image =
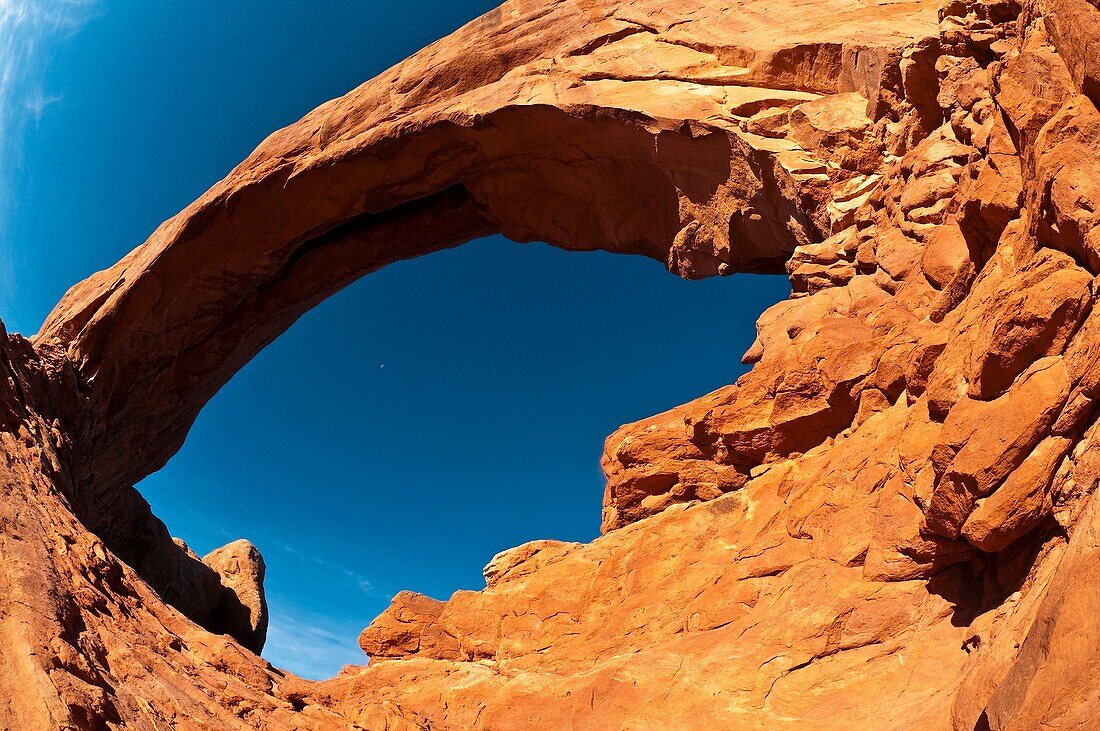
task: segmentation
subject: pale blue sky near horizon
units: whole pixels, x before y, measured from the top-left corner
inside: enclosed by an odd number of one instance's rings
[[[365,662],[355,637],[399,589],[411,589],[444,599],[456,590],[482,588],[481,568],[498,551],[533,539],[590,540],[597,536],[603,483],[598,463],[603,439],[618,426],[676,405],[736,380],[759,312],[788,294],[786,278],[744,275],[689,283],[676,279],[657,261],[598,253],[565,253],[541,244],[518,245],[494,237],[384,269],[322,304],[246,367],[204,410],[180,454],[139,486],[159,516],[200,554],[241,536],[253,540],[267,558],[271,622],[266,658],[306,677],[331,676],[344,664]],[[0,0],[0,316],[11,331],[33,333],[67,287],[117,260],[244,158],[264,137],[496,5],[491,1],[410,0],[404,3],[297,0],[167,3],[89,0]]]

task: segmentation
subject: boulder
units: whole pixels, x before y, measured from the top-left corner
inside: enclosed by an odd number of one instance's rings
[[[256,654],[260,653],[266,640],[269,621],[269,616],[263,582],[265,577],[266,565],[258,549],[248,540],[236,540],[202,557],[202,562],[215,571],[220,581],[221,588],[219,600],[206,624],[212,631],[230,635]]]

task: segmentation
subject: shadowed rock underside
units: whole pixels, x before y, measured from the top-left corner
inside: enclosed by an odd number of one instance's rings
[[[1095,403],[1100,397],[1100,110],[1100,9],[1094,0],[1033,0],[696,2],[519,0],[506,4],[266,140],[247,160],[120,262],[72,288],[33,339],[0,332],[0,476],[0,727],[26,729],[576,729],[636,728],[1086,729],[1100,719],[1100,682],[1094,674],[1100,637],[1100,456]],[[620,428],[604,445],[604,535],[588,545],[541,540],[499,554],[485,569],[486,589],[439,600],[404,592],[359,638],[371,661],[321,683],[301,680],[259,659],[267,624],[262,557],[240,540],[201,559],[172,538],[132,486],[175,454],[203,404],[253,356],[323,298],[382,266],[494,233],[571,249],[650,255],[681,277],[786,272],[793,294],[761,315],[747,373],[735,383],[668,412]]]

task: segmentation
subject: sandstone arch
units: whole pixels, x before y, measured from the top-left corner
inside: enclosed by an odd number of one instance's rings
[[[1069,727],[1096,716],[1100,695],[1080,642],[1096,635],[1094,428],[1097,228],[1095,75],[1086,61],[1100,12],[1085,1],[868,4],[855,0],[770,5],[638,2],[511,2],[269,139],[230,175],[114,267],[72,288],[34,339],[6,338],[1,352],[0,433],[5,449],[0,632],[4,723],[22,728],[111,726],[444,728],[696,724],[741,728],[828,726],[967,728]],[[322,684],[299,682],[184,618],[161,599],[211,628],[226,612],[201,601],[212,570],[176,546],[131,486],[177,450],[200,407],[247,360],[323,297],[379,266],[498,231],[514,239],[653,256],[684,277],[787,267],[795,295],[762,316],[747,378],[696,401],[621,430],[606,443],[605,537],[585,547],[544,541],[501,554],[488,568],[485,592],[460,592],[445,603],[401,594],[360,640],[377,662]]]
[[[130,486],[164,464],[178,449],[200,408],[246,361],[316,303],[359,277],[387,264],[498,231],[517,241],[543,240],[560,247],[649,255],[689,278],[733,271],[779,271],[796,246],[820,240],[829,230],[822,148],[745,132],[741,122],[823,97],[818,91],[883,90],[890,80],[889,58],[929,28],[926,10],[904,7],[896,14],[913,31],[863,43],[856,33],[846,47],[791,37],[744,67],[675,43],[675,37],[630,17],[619,18],[616,5],[551,3],[538,10],[507,6],[459,31],[444,48],[431,48],[272,136],[232,173],[115,266],[74,287],[51,314],[33,342],[63,349],[84,381],[85,408],[72,428],[82,435],[74,456],[77,488],[70,496],[86,523],[178,606],[189,608],[190,581],[175,590],[181,558]],[[624,51],[636,59],[652,55],[650,76],[615,78]],[[679,64],[692,57],[685,70],[658,67],[672,48]],[[787,66],[792,46],[808,58],[794,74]],[[804,24],[806,39],[820,38],[820,30]]]

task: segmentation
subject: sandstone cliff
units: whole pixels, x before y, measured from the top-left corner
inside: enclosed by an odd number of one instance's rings
[[[693,2],[515,0],[267,139],[244,163],[115,266],[73,287],[33,339],[4,334],[0,346],[0,439],[4,453],[0,528],[0,726],[23,729],[174,728],[554,729],[567,728],[1085,729],[1100,726],[1100,683],[1094,673],[1100,636],[1100,452],[1094,403],[1100,396],[1100,313],[1094,309],[1100,260],[1100,10],[1094,0],[1032,0]],[[257,352],[324,297],[377,268],[496,231],[516,240],[651,256],[686,278],[750,271],[788,274],[793,295],[762,315],[743,379],[679,408],[621,428],[605,442],[604,536],[587,545],[540,541],[500,554],[486,569],[486,589],[440,601],[404,592],[359,638],[372,661],[319,684],[291,677],[252,654],[264,642],[263,560],[245,543],[200,560],[173,540],[132,486],[172,456],[204,403]]]

